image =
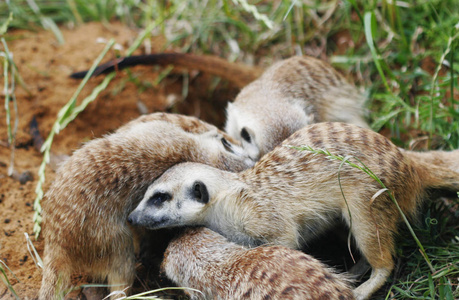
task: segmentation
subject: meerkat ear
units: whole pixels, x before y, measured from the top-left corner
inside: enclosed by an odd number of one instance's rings
[[[195,199],[199,202],[206,204],[209,202],[209,194],[207,188],[205,184],[199,181],[196,181],[193,185],[193,195]]]

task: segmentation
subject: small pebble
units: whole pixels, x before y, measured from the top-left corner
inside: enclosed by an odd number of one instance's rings
[[[19,177],[19,180],[22,185],[23,185],[27,182],[29,181],[33,181],[33,175],[30,171],[26,171],[22,173],[21,173]]]

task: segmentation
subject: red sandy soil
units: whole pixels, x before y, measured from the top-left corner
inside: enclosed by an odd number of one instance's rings
[[[17,293],[21,299],[36,299],[41,282],[41,271],[35,264],[27,249],[24,233],[28,233],[40,255],[43,256],[43,239],[33,239],[33,206],[38,169],[42,160],[42,155],[34,144],[30,130],[30,123],[35,116],[41,135],[47,137],[59,111],[72,96],[80,82],[68,77],[71,73],[89,68],[105,46],[95,41],[100,37],[107,39],[112,38],[126,49],[139,34],[121,24],[113,23],[108,26],[98,23],[88,23],[73,29],[62,29],[65,40],[65,45],[58,45],[53,35],[49,32],[10,31],[11,40],[7,43],[28,90],[19,86],[16,90],[17,101],[19,109],[19,125],[17,134],[14,166],[17,173],[30,172],[34,179],[23,184],[16,179],[7,176],[11,152],[7,139],[5,109],[0,110],[0,204],[0,258],[14,273],[15,277],[7,270],[8,277]],[[183,82],[180,72],[174,70],[173,74],[156,86],[148,88],[141,93],[133,82],[126,82],[128,77],[126,72],[120,72],[105,92],[59,134],[55,137],[52,149],[52,153],[69,155],[84,142],[110,132],[130,120],[139,116],[138,102],[144,103],[149,112],[166,110],[194,115],[217,125],[221,125],[224,117],[224,107],[227,100],[233,99],[237,90],[223,82],[219,83],[215,90],[209,91],[213,81],[210,75],[191,73],[189,91],[186,101],[169,107],[167,97],[171,95],[181,97]],[[151,84],[161,70],[156,70],[152,67],[137,67],[131,71],[142,80]],[[80,100],[102,81],[103,75],[90,80],[80,96]],[[45,192],[55,176],[53,168],[48,166],[46,172]],[[155,283],[141,281],[136,283],[139,291],[158,287]],[[14,297],[0,282],[0,299],[9,299]],[[155,51],[161,51],[162,38],[155,38],[152,42]],[[84,283],[84,277],[74,277],[74,285]],[[80,292],[73,292],[71,299],[84,299]],[[109,53],[104,61],[114,57],[114,53]],[[211,97],[221,101],[210,101]],[[117,90],[124,85],[123,90]]]

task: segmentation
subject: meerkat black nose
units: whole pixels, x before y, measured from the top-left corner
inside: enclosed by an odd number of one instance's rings
[[[127,222],[132,225],[136,225],[138,217],[137,219],[135,212],[132,212],[128,217]]]

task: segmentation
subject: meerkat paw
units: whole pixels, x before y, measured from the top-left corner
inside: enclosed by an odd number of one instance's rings
[[[369,279],[356,288],[355,288],[353,292],[356,300],[363,300],[367,299],[383,285],[390,274],[391,270],[383,268],[373,269],[372,273]]]

